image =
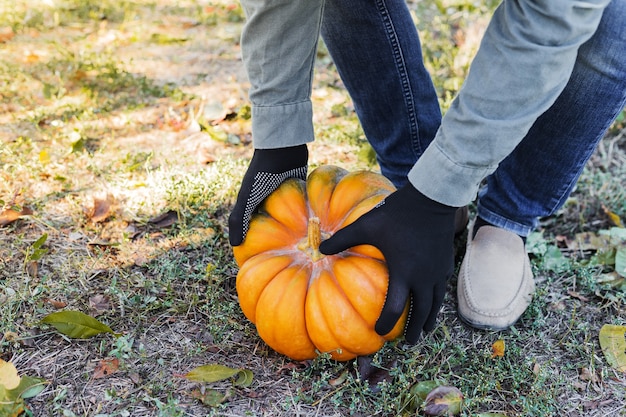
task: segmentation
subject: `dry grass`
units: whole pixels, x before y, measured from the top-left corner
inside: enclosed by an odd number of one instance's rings
[[[283,416],[408,415],[409,387],[421,380],[437,380],[461,388],[466,398],[465,416],[489,411],[517,415],[623,416],[626,378],[605,364],[596,335],[602,323],[624,323],[624,293],[604,290],[595,282],[602,269],[573,261],[557,272],[546,269],[541,255],[533,259],[540,290],[528,313],[512,332],[473,332],[457,320],[453,279],[441,316],[440,326],[417,345],[389,344],[373,358],[377,366],[386,367],[392,379],[375,389],[359,378],[357,361],[341,364],[324,358],[296,364],[268,349],[239,310],[234,285],[236,269],[227,240],[226,220],[250,152],[247,87],[237,41],[241,27],[241,11],[230,1],[176,3],[154,0],[115,2],[45,1],[35,2],[0,0],[0,29],[11,27],[15,34],[0,49],[0,204],[19,211],[28,206],[32,214],[0,228],[0,358],[12,361],[22,373],[47,379],[49,386],[28,402],[34,416]],[[603,203],[625,219],[626,145],[622,125],[617,124],[590,164],[569,206],[545,223],[546,244],[557,234],[608,228]],[[463,26],[463,18],[483,23],[486,7],[412,2],[424,34],[425,50],[445,107],[463,75],[483,24]],[[351,169],[369,167],[362,151],[364,140],[348,98],[325,52],[321,49],[314,94],[318,139],[310,148],[312,166],[331,163]],[[103,321],[124,336],[103,335],[87,340],[71,340],[39,322],[43,316],[59,309],[79,310]],[[180,377],[195,366],[216,363],[254,371],[254,383],[248,388],[233,388],[231,383],[197,384]],[[192,395],[197,390],[233,391],[227,402],[215,408],[204,405]],[[94,378],[95,368],[105,358],[118,358],[120,369],[105,378]],[[491,359],[491,344],[500,337],[508,342],[505,359]],[[33,263],[32,244],[46,233],[45,253]],[[156,217],[162,213],[176,213],[161,224]],[[458,241],[460,261],[464,240]]]

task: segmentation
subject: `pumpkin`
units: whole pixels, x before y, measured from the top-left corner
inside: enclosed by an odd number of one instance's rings
[[[236,287],[240,306],[246,317],[255,324],[260,337],[274,350],[296,360],[312,359],[320,353],[329,353],[333,359],[345,361],[361,355],[367,355],[378,351],[386,341],[397,338],[403,330],[407,312],[388,335],[380,336],[373,329],[384,304],[388,283],[388,271],[382,254],[372,245],[360,245],[335,255],[326,256],[320,253],[318,248],[321,241],[352,222],[371,209],[396,188],[382,175],[368,171],[349,172],[336,166],[324,165],[312,171],[306,180],[288,179],[264,201],[252,219],[244,243],[233,248],[235,259],[240,268],[236,280]]]

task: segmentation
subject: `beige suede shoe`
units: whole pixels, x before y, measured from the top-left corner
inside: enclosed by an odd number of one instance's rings
[[[459,272],[457,289],[458,305],[458,313],[461,319],[471,326],[482,329],[503,330],[511,326],[519,319],[531,302],[535,287],[529,259],[522,239],[512,232],[492,226],[487,225],[479,228],[473,240],[469,236],[466,253]]]

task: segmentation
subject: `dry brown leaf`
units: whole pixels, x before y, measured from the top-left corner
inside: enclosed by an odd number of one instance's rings
[[[56,309],[61,309],[66,307],[67,305],[67,303],[63,301],[61,301],[50,299],[46,299],[45,301]]]
[[[98,379],[106,377],[112,374],[117,372],[119,367],[119,358],[112,358],[110,359],[105,359],[101,360],[96,368],[95,368],[93,376],[94,379]]]
[[[26,271],[26,272],[30,278],[35,279],[37,278],[38,274],[38,265],[36,261],[28,261],[25,267]]]
[[[30,51],[25,51],[24,56],[24,62],[28,64],[31,64],[39,62],[41,60],[41,56],[38,54],[34,52]]]
[[[21,211],[17,211],[11,208],[3,209],[0,213],[0,226],[4,226],[14,222],[19,219],[23,216],[25,216],[33,214],[32,210],[25,206],[23,206]]]
[[[97,314],[101,314],[109,310],[110,310],[110,305],[109,300],[106,296],[101,294],[97,294],[89,298],[89,307]]]
[[[171,210],[148,220],[149,223],[154,225],[158,228],[164,228],[174,225],[178,220],[178,212]]]
[[[580,372],[579,377],[582,381],[586,381],[597,382],[598,378],[595,372],[590,371],[588,367],[583,367]]]
[[[3,27],[1,28],[0,29],[0,43],[8,42],[10,40],[16,35],[11,27]]]
[[[577,292],[572,290],[568,290],[567,292],[571,297],[579,299],[581,301],[586,302],[590,300],[587,297],[583,296]]]
[[[384,381],[391,383],[393,378],[388,370],[395,368],[395,361],[389,364],[385,364],[385,368],[381,368],[374,365],[372,357],[366,356],[357,357],[358,372],[360,380],[368,381],[369,386],[372,391],[377,392],[381,389],[378,384]]]
[[[112,205],[114,201],[113,196],[107,193],[103,198],[95,197],[93,199],[93,208],[89,213],[89,217],[92,222],[97,223],[105,221],[111,214]]]

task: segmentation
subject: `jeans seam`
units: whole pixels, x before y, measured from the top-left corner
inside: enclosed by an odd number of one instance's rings
[[[259,108],[284,107],[289,106],[293,106],[301,104],[306,104],[310,102],[310,100],[308,99],[304,99],[302,100],[289,102],[273,104],[258,104],[252,103],[254,107]]]
[[[421,154],[423,150],[420,145],[419,138],[419,132],[417,122],[416,107],[414,101],[408,73],[395,28],[388,9],[385,0],[377,0],[376,4],[380,12],[383,23],[386,30],[387,36],[391,46],[396,66],[401,82],[405,102],[407,109],[409,124],[409,129],[411,133],[412,143],[417,145],[416,151]]]

